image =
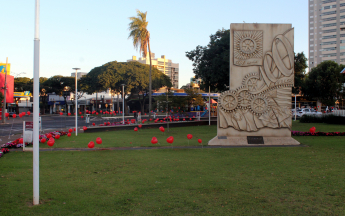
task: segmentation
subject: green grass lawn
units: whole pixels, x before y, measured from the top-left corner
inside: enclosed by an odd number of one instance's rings
[[[107,151],[56,151],[40,152],[40,198],[42,205],[32,207],[32,152],[11,152],[0,159],[1,166],[0,173],[0,215],[207,215],[345,215],[345,185],[344,156],[345,150],[344,137],[293,137],[309,147],[245,148],[217,149],[166,149]],[[186,133],[190,130],[198,131],[193,138],[200,135],[204,139],[215,136],[215,127],[201,126],[195,127],[176,128],[181,133]],[[115,135],[114,141],[126,135],[126,131],[108,132]],[[306,128],[302,131],[309,130],[309,126],[297,122],[293,127]],[[137,132],[127,131],[135,139],[141,139]],[[173,145],[185,145],[178,140],[186,136],[176,139]],[[102,133],[94,133],[95,137]],[[93,134],[79,134],[84,136]]]

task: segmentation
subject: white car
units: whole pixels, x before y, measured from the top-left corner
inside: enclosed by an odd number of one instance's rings
[[[301,110],[297,112],[297,116],[300,117],[302,117],[304,115],[319,115],[323,114],[321,112],[317,112],[316,110],[308,108],[305,108],[301,109]]]

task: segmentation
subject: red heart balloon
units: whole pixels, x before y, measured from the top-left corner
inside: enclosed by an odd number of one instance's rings
[[[12,117],[15,118],[16,118],[16,114],[13,114]]]
[[[94,144],[95,145],[93,141],[90,141],[88,145],[88,148],[94,148]]]
[[[185,118],[183,118],[183,121],[185,121]]]
[[[201,145],[202,141],[201,138],[200,140],[199,138],[198,141]]]
[[[68,116],[72,115],[70,114],[72,113],[68,113]]]
[[[72,133],[73,131],[74,130],[70,128],[69,131],[69,133]]]
[[[162,126],[158,129],[162,132],[165,132],[164,126],[163,128]]]
[[[9,113],[5,113],[5,117],[9,117]]]
[[[192,139],[193,135],[192,137],[192,134],[187,134],[187,138],[190,139]]]
[[[140,128],[142,128],[142,125],[140,124],[137,126]]]
[[[83,126],[83,130],[86,131],[87,129],[87,127],[85,126]]]
[[[102,140],[99,136],[97,139],[96,137],[96,143],[98,144],[102,144]]]
[[[22,116],[21,112],[19,115],[20,119]]]
[[[20,138],[19,141],[20,144],[24,143],[23,142],[23,138]]]
[[[315,133],[316,129],[317,128],[313,127],[311,129],[310,127],[310,132],[313,133]]]
[[[83,118],[83,116],[80,117]]]
[[[27,115],[30,115],[32,113],[29,111],[27,111]]]
[[[93,126],[95,126],[95,123],[92,123]]]
[[[97,115],[100,113],[96,112],[96,116]]]
[[[83,112],[79,112],[79,115],[83,114],[81,113]]]
[[[190,118],[190,122],[192,119],[193,118]]]
[[[48,146],[52,147],[54,144],[54,142],[50,140],[47,142]]]
[[[171,136],[169,137],[168,137],[166,141],[170,144],[172,144],[174,140],[175,139]]]
[[[59,139],[60,137],[60,135],[56,135],[55,138],[55,139]]]
[[[60,115],[63,115],[62,111],[61,113],[60,111]]]
[[[71,135],[71,133],[68,133],[67,136],[70,137]]]
[[[163,121],[164,120],[160,120],[161,124]]]
[[[45,143],[46,141],[45,137],[44,139],[43,137],[41,140],[41,143]]]
[[[51,134],[47,134],[46,138],[47,137],[49,139],[53,136]]]
[[[75,128],[72,130],[76,131],[76,128]]]
[[[150,117],[149,121],[153,121],[152,120]]]
[[[159,143],[158,142],[158,141],[156,137],[152,137],[151,142],[153,144]]]
[[[135,126],[134,131],[138,131],[138,128],[136,127]]]

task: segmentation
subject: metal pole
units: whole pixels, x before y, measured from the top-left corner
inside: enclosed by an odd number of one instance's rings
[[[210,124],[210,116],[211,112],[210,114],[211,107],[210,94],[210,85],[209,88],[209,126]]]
[[[123,126],[125,124],[124,119],[124,88],[125,84],[122,84],[122,92],[123,104],[122,108],[123,118]]]
[[[77,71],[81,69],[79,68],[74,68],[72,69],[76,70],[75,75],[75,129],[76,129],[75,134],[77,137],[78,133],[78,104],[77,89]]]
[[[40,4],[39,0],[36,0],[35,9],[35,23],[34,46],[34,59],[33,90],[33,205],[39,205],[39,87],[40,65],[40,49],[39,26],[39,14]]]
[[[7,92],[6,94],[7,90],[7,71],[8,61],[8,57],[6,57],[6,64],[4,72],[5,72],[5,76],[4,91],[3,109],[2,114],[2,123],[6,123],[5,113],[6,107],[6,96]]]
[[[295,96],[295,122],[296,120],[296,116],[297,112],[296,107],[296,93]]]

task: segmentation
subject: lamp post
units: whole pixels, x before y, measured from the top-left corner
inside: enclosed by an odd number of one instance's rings
[[[76,137],[78,133],[78,126],[77,128],[78,124],[77,122],[78,112],[78,105],[77,90],[77,71],[81,69],[79,68],[71,68],[76,71],[75,74],[75,129],[76,129],[75,133]]]
[[[122,108],[123,118],[123,124],[125,124],[124,119],[124,88],[125,84],[121,84],[122,88],[122,92],[123,104]]]

